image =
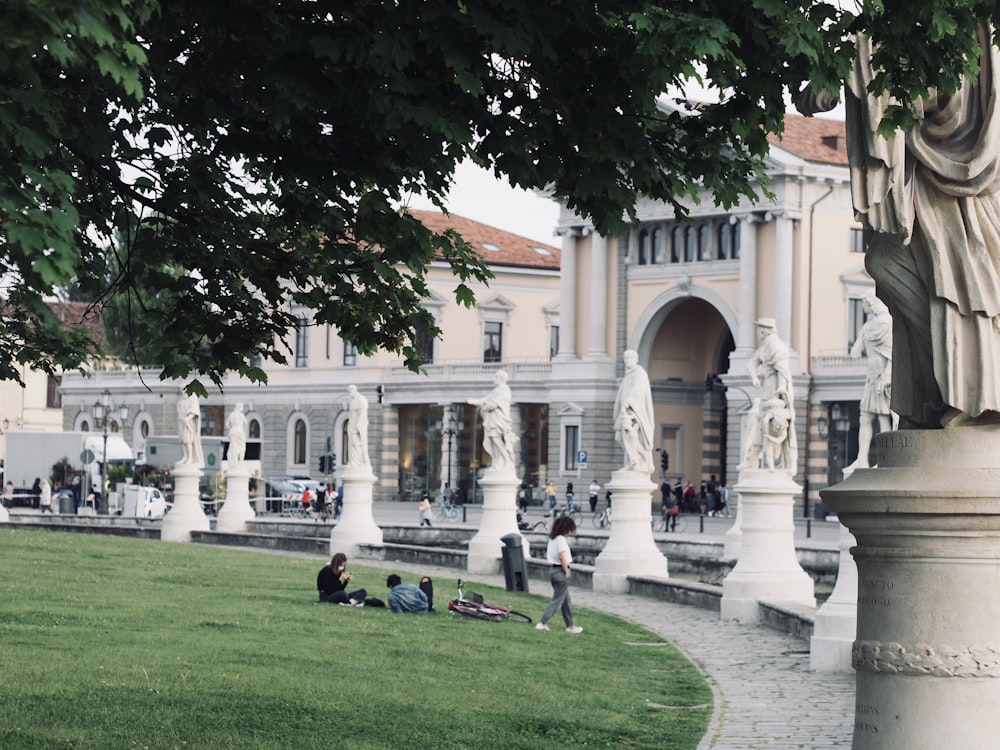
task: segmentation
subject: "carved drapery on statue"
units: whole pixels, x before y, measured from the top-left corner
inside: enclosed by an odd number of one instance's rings
[[[478,399],[469,399],[468,403],[477,406],[483,421],[483,448],[491,458],[491,469],[513,469],[515,465],[515,445],[519,439],[513,434],[513,424],[511,416],[511,406],[512,398],[511,391],[507,383],[508,377],[506,371],[498,370],[494,378],[494,387],[485,397]]]
[[[872,97],[865,88],[872,78],[870,40],[857,39],[857,59],[847,86],[847,128],[853,198],[858,219],[864,224],[868,240],[866,265],[892,315],[894,332],[892,410],[900,415],[902,427],[933,427],[976,419],[995,422],[1000,406],[1000,121],[997,109],[997,50],[991,43],[989,27],[981,23],[978,36],[982,51],[979,76],[964,79],[956,93],[950,96],[933,92],[918,102],[919,120],[909,131],[887,140],[875,133],[890,100],[886,95]]]
[[[626,370],[621,382],[614,407],[614,426],[616,442],[623,448],[625,455],[624,469],[647,473],[655,471],[652,453],[654,416],[650,385],[646,371],[638,363],[638,354],[632,350],[626,350],[623,355]]]

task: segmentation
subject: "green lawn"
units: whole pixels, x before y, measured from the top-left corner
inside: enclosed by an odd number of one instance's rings
[[[0,531],[0,748],[279,748],[286,749],[445,748],[695,748],[707,728],[711,690],[697,671],[657,635],[597,611],[579,616],[586,633],[538,632],[527,624],[482,622],[446,614],[447,599],[454,595],[454,579],[435,581],[438,614],[422,616],[391,615],[388,610],[315,604],[316,561],[202,546],[43,531],[5,530]],[[477,586],[475,591],[538,618],[546,598]],[[356,582],[384,600],[386,571],[352,564]]]

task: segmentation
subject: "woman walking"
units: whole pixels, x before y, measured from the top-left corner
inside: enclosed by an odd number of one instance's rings
[[[566,627],[566,632],[575,634],[582,633],[583,628],[574,625],[569,592],[570,565],[572,561],[568,538],[576,534],[576,525],[571,516],[559,516],[553,523],[550,531],[546,557],[551,566],[550,578],[553,588],[553,595],[535,629],[547,631],[551,628],[546,624],[555,614],[557,610],[561,611]]]

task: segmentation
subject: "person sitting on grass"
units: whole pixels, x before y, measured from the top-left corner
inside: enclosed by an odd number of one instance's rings
[[[424,614],[431,611],[432,594],[428,595],[428,588],[432,593],[431,580],[425,576],[421,581],[420,587],[412,584],[403,584],[399,575],[391,574],[387,577],[386,584],[390,590],[388,596],[388,603],[390,611],[394,613],[403,613]]]
[[[352,580],[353,576],[346,568],[347,556],[339,552],[334,554],[329,564],[321,569],[317,577],[317,585],[320,602],[343,604],[353,606],[363,606],[368,593],[364,589],[359,589],[352,592],[346,592],[346,584]]]

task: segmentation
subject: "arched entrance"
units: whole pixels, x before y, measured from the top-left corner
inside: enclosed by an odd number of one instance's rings
[[[708,301],[693,296],[666,304],[656,326],[648,332],[647,367],[652,389],[659,442],[655,446],[670,457],[665,477],[672,483],[690,481],[695,488],[714,474],[719,481],[726,482],[726,401],[722,391],[706,389],[706,374],[713,373],[723,377],[728,371],[730,354],[735,348],[734,337],[723,315]]]

